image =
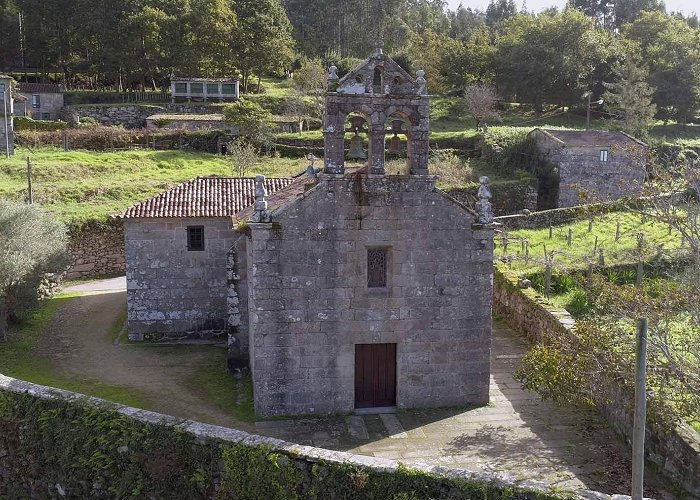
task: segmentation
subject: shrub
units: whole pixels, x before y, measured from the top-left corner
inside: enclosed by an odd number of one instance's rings
[[[536,173],[540,165],[537,159],[537,151],[534,139],[528,136],[528,131],[520,128],[501,127],[495,130],[490,130],[484,133],[483,137],[482,158],[493,168],[500,173],[509,176],[518,170],[523,170]]]
[[[66,127],[66,123],[61,121],[41,120],[34,120],[29,117],[18,116],[14,118],[14,126],[17,131],[29,130],[36,131],[53,131],[60,130]]]
[[[588,298],[585,290],[581,289],[577,289],[572,295],[569,301],[566,306],[567,311],[571,314],[576,318],[579,318],[590,312],[592,308],[588,301]]]
[[[463,160],[452,151],[446,150],[435,149],[430,152],[429,167],[429,171],[432,175],[436,175],[442,183],[453,186],[464,185],[475,180],[474,172],[469,164],[469,160]]]

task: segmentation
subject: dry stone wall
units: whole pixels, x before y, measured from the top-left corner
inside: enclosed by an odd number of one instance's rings
[[[568,312],[555,307],[531,289],[520,289],[517,284],[517,276],[511,272],[496,269],[494,276],[494,298],[493,303],[494,313],[504,318],[511,327],[525,336],[533,343],[541,343],[547,335],[568,335],[569,330],[575,326],[575,322]],[[696,498],[700,498],[700,435],[687,424],[682,422],[669,432],[651,423],[648,425],[645,440],[646,460],[652,463],[677,486]],[[611,425],[631,444],[633,429],[633,395],[623,391],[617,382],[601,376],[598,382],[603,389],[604,396],[596,404]]]
[[[626,496],[604,494],[590,490],[568,491],[533,480],[517,480],[510,476],[419,464],[405,465],[393,460],[316,448],[120,405],[84,395],[31,383],[0,374],[0,399],[4,404],[0,419],[0,496],[8,498],[83,498],[144,497],[144,491],[161,493],[150,495],[155,498],[187,499],[196,498],[225,500],[239,498],[246,481],[267,481],[257,492],[267,491],[267,498],[414,498],[417,490],[436,500],[466,498],[537,500],[561,498],[597,500],[629,500]],[[42,436],[59,424],[69,428],[70,432],[57,433],[56,440],[36,439],[42,424],[21,411],[29,408],[34,416],[50,414],[53,425]],[[232,464],[226,457],[226,450],[236,450],[239,457],[251,457]],[[173,489],[176,480],[184,490]],[[58,448],[62,460],[54,459]],[[167,447],[156,447],[157,443],[168,443]]]
[[[125,271],[124,240],[124,228],[121,220],[116,218],[105,221],[92,221],[85,223],[75,223],[69,226],[69,251],[71,258],[71,263],[65,275],[65,279],[72,280],[77,279],[123,275]]]
[[[100,125],[110,126],[121,125],[127,128],[142,128],[146,126],[146,118],[153,114],[165,112],[165,107],[154,105],[112,104],[111,104],[109,105],[84,105],[66,106],[65,109],[78,114],[80,118],[89,117],[95,119]]]

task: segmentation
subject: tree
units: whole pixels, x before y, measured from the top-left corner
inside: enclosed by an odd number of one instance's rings
[[[685,21],[668,16],[662,12],[643,12],[638,19],[626,27],[625,35],[634,42],[642,60],[647,61],[649,68],[649,83],[655,89],[654,98],[660,117],[666,120],[671,119],[684,123],[694,118],[696,110],[700,107],[700,44],[697,33]]]
[[[242,90],[248,93],[251,74],[256,74],[259,78],[262,74],[286,70],[291,63],[293,55],[292,51],[293,41],[291,36],[292,26],[279,0],[237,0],[234,4],[234,9],[238,19],[238,24],[232,43],[235,60],[242,73]]]
[[[663,2],[659,0],[616,0],[614,3],[614,25],[618,30],[622,29],[624,25],[633,22],[645,11],[658,11],[663,12],[665,9]]]
[[[227,143],[227,155],[231,158],[233,171],[237,177],[245,177],[249,174],[251,170],[259,161],[258,151],[254,144],[248,141],[241,139],[237,139]]]
[[[486,120],[496,120],[501,118],[495,108],[497,97],[495,90],[492,86],[484,84],[476,83],[466,87],[465,94],[466,106],[469,113],[475,120],[475,125],[477,130],[481,129],[481,124]]]
[[[656,107],[652,101],[653,90],[647,82],[647,71],[642,67],[635,64],[632,58],[627,58],[624,63],[613,70],[618,81],[606,84],[607,91],[602,95],[608,111],[613,117],[618,127],[631,135],[644,138],[648,135],[648,131],[653,122],[656,111]]]
[[[493,83],[495,79],[496,48],[490,39],[490,35],[486,27],[473,32],[470,38],[444,54],[440,67],[440,71],[446,83],[454,89],[464,89],[469,83]]]
[[[248,99],[240,99],[224,107],[224,115],[226,121],[239,127],[240,133],[256,144],[262,144],[268,141],[272,132],[272,114],[257,103]]]
[[[299,89],[295,88],[292,91],[290,96],[285,101],[285,113],[295,118],[298,125],[298,131],[300,135],[302,135],[304,122],[308,119],[312,107],[311,103],[307,102],[305,98],[306,97]]]
[[[517,14],[517,9],[513,0],[491,0],[486,10],[485,21],[488,26],[492,28],[498,28],[503,22]]]
[[[0,201],[0,339],[6,340],[8,320],[17,318],[32,307],[38,301],[40,284],[47,273],[61,273],[67,263],[67,251],[68,239],[65,225],[54,219],[50,213],[34,205],[27,205],[6,201]]]
[[[310,101],[306,107],[305,114],[309,113],[316,118],[322,119],[325,107],[325,95],[327,80],[327,73],[320,59],[311,59],[303,58],[300,63],[300,67],[294,73],[294,85],[299,94],[303,97],[307,97]]]
[[[507,21],[497,42],[497,85],[500,92],[509,94],[519,101],[532,104],[536,114],[540,114],[546,102],[564,105],[579,102],[583,93],[589,89],[599,67],[608,64],[608,60],[614,56],[616,46],[610,33],[596,26],[577,9],[567,9],[563,13],[554,15],[543,14],[533,17],[520,14]]]

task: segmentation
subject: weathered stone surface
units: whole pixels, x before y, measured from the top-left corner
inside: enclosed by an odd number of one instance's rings
[[[91,224],[84,227],[69,227],[69,250],[71,257],[71,263],[64,277],[69,280],[86,278],[123,275],[125,268],[124,243],[124,228],[121,219],[111,219],[103,223]]]
[[[223,336],[227,330],[228,288],[226,253],[237,236],[232,230],[230,217],[212,218],[144,219],[127,219],[125,223],[128,320],[129,338],[133,340],[158,339],[172,337],[200,337]],[[204,251],[189,251],[187,244],[187,226],[204,226]]]
[[[251,224],[248,259],[248,305],[250,325],[250,360],[253,375],[256,411],[262,415],[350,412],[354,409],[355,344],[397,343],[397,406],[402,408],[480,404],[488,402],[493,237],[489,229],[473,231],[474,215],[435,189],[432,178],[408,176],[320,176],[322,181],[297,200],[271,213],[272,224]],[[387,287],[380,289],[367,288],[367,247],[387,247]]]
[[[146,118],[159,112],[165,112],[165,107],[154,105],[141,105],[115,104],[113,105],[86,105],[66,106],[67,109],[78,114],[80,118],[89,117],[94,119],[102,125],[112,126],[115,125],[122,125],[128,128],[141,128],[146,126]]]

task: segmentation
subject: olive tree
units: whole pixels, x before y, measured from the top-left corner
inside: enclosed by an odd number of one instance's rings
[[[40,284],[48,273],[59,273],[64,270],[68,260],[67,248],[68,239],[65,225],[56,219],[48,212],[34,205],[27,205],[6,201],[0,201],[0,340],[6,340],[8,321],[19,317],[38,302]]]

